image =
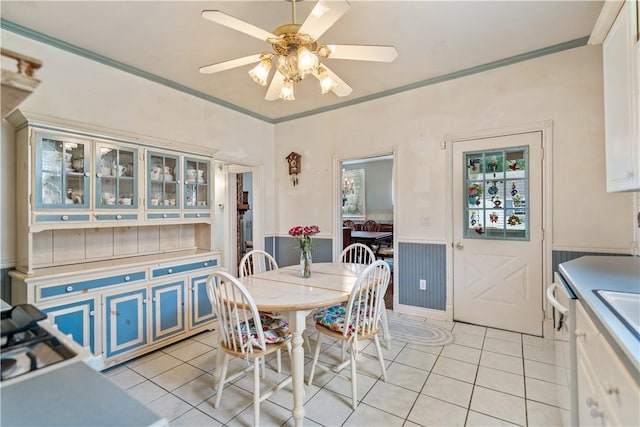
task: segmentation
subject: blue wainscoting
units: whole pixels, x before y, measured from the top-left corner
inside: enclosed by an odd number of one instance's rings
[[[300,260],[300,248],[298,239],[287,236],[278,236],[274,237],[265,237],[265,250],[275,258],[279,267],[283,267],[292,265],[299,264]],[[312,238],[312,256],[313,262],[332,262],[332,239],[318,238]]]
[[[400,304],[438,310],[446,310],[446,244],[438,244],[404,243],[400,242],[398,246],[398,256],[395,262],[399,281],[398,300]],[[419,282],[422,278],[427,282],[427,290],[419,290]]]

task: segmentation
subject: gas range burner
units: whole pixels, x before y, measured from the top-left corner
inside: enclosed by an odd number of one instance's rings
[[[26,304],[16,306],[10,310],[2,312],[0,334],[2,338],[0,350],[1,365],[0,380],[5,381],[75,357],[76,353],[60,342],[61,341],[38,322],[46,319],[46,315],[33,306]]]

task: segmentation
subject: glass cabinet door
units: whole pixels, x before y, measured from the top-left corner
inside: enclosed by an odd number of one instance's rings
[[[90,141],[65,136],[41,134],[36,134],[36,141],[35,150],[36,160],[34,169],[35,189],[35,207],[42,209],[53,209],[68,208],[87,209],[90,204]]]
[[[188,209],[209,208],[210,204],[209,192],[210,190],[209,184],[210,180],[210,162],[203,160],[185,158],[184,165],[185,176],[184,179],[185,184],[184,199],[184,207]]]
[[[113,145],[98,143],[96,147],[96,208],[115,209],[138,209],[137,150]]]
[[[180,167],[179,156],[155,152],[147,152],[147,209],[180,209],[180,187],[179,183],[180,171]]]

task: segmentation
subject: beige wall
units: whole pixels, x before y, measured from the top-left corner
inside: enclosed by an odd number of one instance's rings
[[[317,223],[322,229],[321,236],[330,237],[333,225],[332,209],[333,155],[358,157],[370,153],[390,152],[397,146],[396,234],[401,241],[443,242],[447,241],[445,207],[451,201],[444,184],[448,176],[447,153],[439,148],[446,135],[553,120],[553,248],[580,250],[630,251],[634,240],[632,194],[605,194],[601,56],[599,47],[587,46],[563,52],[299,120],[271,125],[174,90],[2,30],[2,43],[5,47],[42,60],[44,65],[38,75],[43,83],[22,106],[25,110],[112,129],[220,149],[217,158],[238,164],[264,165],[265,234],[285,235],[292,225]],[[13,177],[9,159],[13,156],[12,128],[3,120],[0,198],[3,214],[0,218],[2,236],[0,262],[7,267],[14,257],[11,214]],[[296,187],[291,186],[284,157],[292,151],[303,154],[303,169]]]
[[[449,172],[447,153],[439,147],[447,135],[553,120],[552,179],[553,247],[560,249],[629,252],[633,245],[632,194],[610,194],[605,192],[604,163],[603,102],[601,51],[599,47],[586,46],[463,78],[429,86],[336,111],[276,125],[276,159],[281,159],[292,150],[302,154],[304,168],[296,188],[292,188],[287,178],[285,164],[276,167],[276,189],[279,196],[276,207],[277,228],[281,234],[294,224],[317,223],[326,234],[332,231],[332,155],[345,156],[370,152],[390,151],[397,145],[396,169],[397,187],[395,230],[399,240],[411,242],[444,242],[451,237],[446,235],[446,208],[452,197],[444,191]]]

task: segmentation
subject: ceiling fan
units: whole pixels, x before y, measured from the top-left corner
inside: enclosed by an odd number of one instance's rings
[[[383,62],[391,62],[398,56],[394,46],[350,45],[327,45],[316,42],[350,7],[346,0],[334,1],[319,1],[302,24],[296,24],[295,3],[301,0],[287,0],[292,2],[292,23],[279,26],[271,33],[253,25],[233,17],[219,10],[202,10],[203,18],[270,43],[274,52],[263,52],[231,60],[200,67],[200,73],[211,74],[258,62],[257,66],[249,71],[249,75],[257,83],[265,87],[274,62],[276,69],[264,99],[271,101],[277,99],[294,100],[294,85],[310,74],[319,80],[322,94],[332,92],[339,97],[348,96],[353,89],[319,60],[325,58]]]

